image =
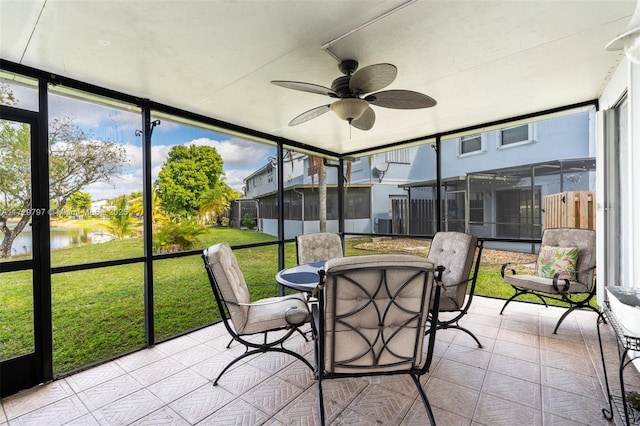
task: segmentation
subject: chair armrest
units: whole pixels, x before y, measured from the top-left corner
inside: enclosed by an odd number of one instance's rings
[[[518,274],[517,270],[522,269],[526,269],[533,270],[532,266],[530,266],[534,263],[521,263],[511,262],[507,262],[502,265],[501,270],[501,277],[504,278],[506,270],[511,271],[511,274],[514,275]]]
[[[282,303],[285,301],[290,300],[296,301],[307,306],[303,299],[298,298],[293,295],[285,296],[281,298],[273,300],[258,300],[254,302],[247,303],[237,302],[231,302],[227,301],[226,303],[230,305],[241,306],[253,306],[268,305]]]
[[[507,262],[502,265],[500,273],[501,273],[501,277],[504,278],[505,274],[505,271],[509,265],[517,265],[517,263],[509,262]],[[514,275],[516,274],[516,270],[512,267],[510,267],[509,270],[510,270],[512,275]]]
[[[554,289],[560,293],[566,293],[567,291],[570,287],[570,283],[569,279],[565,278],[560,279],[559,276],[565,272],[561,271],[555,274],[553,278],[553,285]],[[595,265],[584,270],[578,271],[575,272],[576,278],[578,274],[579,274],[588,272],[594,269],[595,269]],[[560,280],[564,281],[564,285],[562,289],[559,289],[558,285],[558,281],[560,281]]]

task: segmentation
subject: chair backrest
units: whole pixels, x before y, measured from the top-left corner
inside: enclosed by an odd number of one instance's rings
[[[338,234],[330,233],[311,233],[309,234],[301,234],[296,237],[296,245],[297,259],[299,264],[312,263],[310,262],[324,261],[335,258],[343,257],[343,253],[342,240]]]
[[[423,372],[427,370],[431,361],[436,321],[432,321],[428,355],[423,358],[423,343],[432,295],[440,293],[433,290],[433,263],[422,256],[399,255],[371,255],[346,257],[329,260],[322,275],[319,296],[320,319],[318,324],[319,348],[319,365],[324,365],[323,376],[389,374],[419,370],[424,358]]]
[[[596,234],[595,230],[578,228],[550,228],[544,230],[541,241],[541,246],[577,247],[579,251],[577,260],[576,271],[587,271],[577,274],[577,281],[588,286],[590,289],[594,275],[594,269],[596,262]],[[537,269],[537,261],[536,263],[536,271]]]
[[[470,274],[477,247],[477,238],[469,234],[458,232],[449,231],[445,232],[436,232],[430,246],[429,252],[427,257],[437,266],[444,266],[444,270],[440,279],[445,286],[444,293],[455,302],[457,306],[462,306],[466,296],[467,284],[470,278]],[[455,284],[461,284],[456,287]]]
[[[247,322],[248,306],[241,305],[250,303],[250,294],[242,272],[232,251],[227,243],[221,243],[212,246],[204,250],[203,257],[214,294],[218,303],[221,315],[226,319],[224,308],[228,310],[233,326],[238,333],[242,333]]]

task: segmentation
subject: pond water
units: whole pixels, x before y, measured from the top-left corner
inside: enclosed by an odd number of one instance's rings
[[[91,229],[68,227],[58,227],[52,226],[50,233],[50,245],[51,249],[55,249],[73,246],[85,243],[90,243],[94,240],[93,236],[96,234],[103,234],[105,230],[99,229]],[[11,252],[12,256],[22,254],[28,253],[32,251],[32,232],[30,226],[26,226],[22,233],[20,233],[13,243]],[[13,229],[15,223],[8,222],[9,228]]]

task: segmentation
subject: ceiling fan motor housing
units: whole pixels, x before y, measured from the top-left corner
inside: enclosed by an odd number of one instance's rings
[[[331,86],[331,90],[338,95],[339,99],[340,98],[354,97],[351,92],[350,85],[351,76],[350,75],[339,77],[333,81]]]

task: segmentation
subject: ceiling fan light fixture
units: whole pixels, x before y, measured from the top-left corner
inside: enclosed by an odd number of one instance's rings
[[[362,116],[369,106],[368,102],[362,99],[356,98],[346,98],[338,100],[331,104],[331,109],[340,119],[348,121],[357,120]]]

